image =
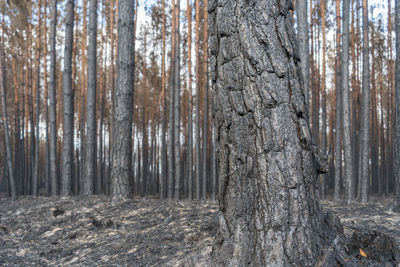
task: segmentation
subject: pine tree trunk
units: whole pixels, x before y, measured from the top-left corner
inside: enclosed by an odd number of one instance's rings
[[[63,92],[64,94],[63,99],[64,103],[63,108],[64,118],[63,141],[63,154],[62,161],[63,159],[62,170],[62,183],[61,194],[66,196],[71,194],[71,185],[74,167],[74,150],[73,133],[74,123],[73,102],[72,79],[72,54],[73,38],[74,16],[74,0],[69,0],[66,5],[67,9],[67,15],[65,29],[65,37],[64,60],[63,85]]]
[[[188,133],[187,158],[187,162],[188,196],[189,200],[193,199],[193,112],[192,89],[192,14],[191,1],[187,0],[187,9],[188,31],[188,73],[188,80],[189,78],[188,85],[189,102],[188,121]]]
[[[327,125],[326,120],[327,122],[327,117],[326,112],[327,114],[326,87],[326,62],[325,58],[326,50],[326,22],[325,11],[326,7],[325,4],[325,0],[321,0],[321,8],[322,30],[322,76],[321,87],[322,107],[322,111],[321,118],[322,122],[321,141],[321,150],[325,155],[327,151]],[[321,198],[325,198],[325,179],[328,177],[325,175],[320,175],[321,183],[321,189],[320,187]]]
[[[41,11],[41,1],[39,0],[38,19],[39,19],[38,28],[38,36],[36,36],[37,40],[36,45],[37,45],[36,50],[37,55],[36,56],[36,105],[35,112],[36,118],[35,127],[35,137],[36,135],[35,144],[35,150],[34,165],[32,187],[32,195],[36,197],[38,193],[39,167],[40,156],[39,149],[39,145],[40,137],[39,139],[40,116],[40,69],[41,47],[40,43],[41,39],[41,18],[42,20]]]
[[[196,163],[195,172],[196,178],[195,176],[196,184],[196,199],[200,201],[201,193],[200,181],[201,177],[201,169],[200,160],[201,156],[200,149],[201,149],[200,144],[200,113],[199,100],[200,88],[199,84],[200,76],[200,52],[199,48],[200,42],[200,5],[199,0],[195,0],[196,24],[196,37],[195,42],[196,64],[196,87],[195,110],[196,114],[195,125],[195,133],[196,137],[195,152],[196,152],[195,157]]]
[[[342,48],[342,80],[341,78],[342,86],[343,116],[342,120],[343,124],[343,136],[344,144],[343,142],[344,154],[345,168],[346,190],[346,201],[348,205],[354,200],[354,187],[353,164],[351,148],[351,124],[350,126],[351,118],[350,104],[349,81],[349,10],[350,6],[349,4],[349,0],[343,0],[343,17]]]
[[[167,122],[167,100],[166,93],[167,95],[166,86],[165,60],[166,58],[166,23],[165,4],[165,0],[162,0],[162,42],[162,64],[161,68],[162,76],[162,89],[163,95],[162,118],[162,126],[161,149],[161,170],[160,193],[160,198],[162,199],[166,197],[167,173],[167,144],[166,140]]]
[[[400,212],[400,57],[396,56],[395,75],[395,111],[396,115],[395,128],[395,172],[395,199],[394,210]],[[395,1],[395,20],[396,42],[396,55],[398,55],[400,55],[400,5],[399,1]]]
[[[9,127],[7,112],[6,89],[6,75],[5,62],[3,44],[1,44],[0,49],[0,89],[2,109],[2,122],[4,130],[5,141],[6,151],[6,160],[8,171],[9,183],[11,190],[11,196],[12,200],[17,200],[16,184],[14,177],[14,171],[12,161],[12,154]]]
[[[263,266],[267,265],[286,266],[316,266],[327,240],[322,242],[324,234],[324,224],[319,207],[316,186],[318,175],[317,169],[322,171],[322,162],[317,160],[321,155],[318,149],[312,143],[308,121],[302,79],[298,76],[300,72],[299,52],[289,11],[292,7],[290,1],[260,0],[247,4],[239,0],[214,0],[209,2],[210,24],[211,79],[213,83],[215,127],[217,131],[220,185],[219,204],[219,229],[214,245],[212,254],[215,261],[214,266]]]
[[[368,195],[369,187],[368,189],[369,177],[369,142],[370,136],[369,132],[370,128],[369,123],[370,113],[369,115],[370,105],[370,85],[369,62],[369,53],[368,12],[368,0],[363,0],[363,23],[362,27],[363,31],[363,54],[362,87],[362,100],[361,123],[361,145],[360,143],[361,151],[361,202],[368,202]]]
[[[49,89],[50,105],[50,166],[51,188],[51,195],[54,196],[58,194],[58,186],[57,163],[57,140],[56,117],[56,84],[55,86],[56,78],[56,37],[57,15],[57,0],[52,0],[51,13],[52,11],[52,19],[50,29],[50,85]]]
[[[175,66],[174,71],[174,91],[175,89],[174,98],[174,129],[174,140],[175,174],[175,190],[174,195],[175,201],[180,199],[181,176],[180,141],[180,90],[181,86],[180,81],[180,19],[180,0],[176,0],[175,9],[175,58],[174,62]]]
[[[96,54],[97,22],[97,0],[90,0],[89,13],[89,34],[88,57],[88,80],[87,87],[88,85],[87,94],[87,120],[86,143],[85,172],[83,184],[83,195],[89,195],[93,194],[93,185],[96,172],[96,107],[96,82],[97,78],[96,71],[97,58]]]
[[[113,155],[112,162],[111,178],[112,182],[112,197],[111,202],[116,203],[128,198],[129,194],[129,178],[131,177],[132,155],[132,112],[134,75],[132,71],[135,63],[134,58],[133,44],[134,38],[134,12],[134,1],[128,0],[119,0],[118,7],[118,42],[117,65],[117,86],[115,94],[115,103],[113,123],[113,147],[112,151]]]
[[[340,198],[341,185],[342,173],[342,157],[341,136],[342,128],[341,130],[342,120],[342,101],[341,78],[341,60],[340,56],[341,46],[340,39],[341,41],[341,27],[340,4],[340,0],[336,0],[336,57],[335,62],[336,78],[336,82],[335,86],[336,90],[336,117],[335,140],[335,168],[334,191],[334,200],[338,201]]]
[[[310,99],[310,90],[309,83],[310,85],[309,78],[310,69],[309,50],[309,35],[308,30],[309,32],[308,21],[308,14],[307,1],[296,1],[296,6],[298,29],[298,33],[297,37],[298,37],[299,50],[301,61],[301,68],[303,76],[304,86],[304,91],[306,102],[307,110],[309,109]]]

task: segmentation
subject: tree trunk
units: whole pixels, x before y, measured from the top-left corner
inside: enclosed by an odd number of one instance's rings
[[[203,97],[204,101],[203,119],[202,148],[202,189],[202,199],[205,200],[207,196],[207,176],[208,172],[207,159],[208,161],[207,154],[207,145],[208,139],[207,135],[208,131],[208,79],[209,81],[208,72],[208,12],[207,8],[208,4],[207,0],[205,0],[204,13],[205,22],[204,27],[204,39],[203,37],[204,52],[203,69],[205,81],[204,82],[204,88],[205,88]]]
[[[219,229],[213,248],[213,258],[216,262],[214,266],[263,266],[267,265],[286,266],[315,266],[324,246],[324,223],[319,206],[316,185],[318,177],[317,169],[322,171],[319,150],[312,144],[306,109],[302,80],[299,76],[300,70],[299,54],[289,11],[291,7],[291,1],[258,0],[252,2],[237,0],[209,1],[210,23],[211,78],[213,82],[215,127],[217,131],[220,185],[219,204]]]
[[[61,194],[65,196],[70,195],[71,191],[71,183],[73,175],[74,165],[74,150],[73,133],[74,123],[73,102],[72,79],[72,52],[73,38],[74,16],[74,0],[69,0],[67,3],[67,15],[65,29],[65,37],[64,60],[63,87],[63,92],[64,94],[63,99],[64,103],[63,108],[64,118],[63,141],[63,146],[62,183]]]
[[[369,50],[368,15],[368,0],[363,0],[363,23],[362,27],[363,31],[363,59],[362,82],[362,100],[361,123],[361,145],[360,143],[361,151],[361,174],[360,178],[361,184],[361,202],[368,202],[368,195],[369,187],[368,189],[369,179],[369,144],[370,134],[369,132],[370,128],[369,124],[370,114],[370,84],[369,61]]]
[[[166,141],[167,121],[167,100],[166,93],[167,95],[166,86],[165,60],[166,58],[166,23],[165,4],[165,0],[162,0],[162,30],[162,64],[161,69],[162,75],[161,73],[162,79],[163,104],[162,111],[162,122],[161,157],[161,170],[160,193],[160,198],[165,198],[166,196],[165,191],[166,193],[167,177],[167,145]]]
[[[39,167],[40,156],[39,149],[39,145],[40,137],[39,139],[40,111],[40,68],[41,46],[40,42],[41,40],[41,17],[42,19],[41,10],[41,1],[39,1],[38,10],[38,17],[39,21],[38,26],[38,36],[36,36],[37,40],[36,45],[36,73],[36,107],[35,111],[36,119],[35,126],[36,124],[35,133],[36,138],[35,141],[35,148],[34,165],[32,187],[32,195],[36,197],[38,193]]]
[[[309,109],[310,99],[309,75],[310,71],[309,47],[309,35],[308,30],[309,32],[308,21],[308,14],[307,1],[296,1],[297,20],[298,26],[298,33],[297,37],[298,37],[299,50],[301,61],[300,63],[303,76],[304,86],[304,91],[306,102],[307,110]]]
[[[326,62],[325,58],[326,50],[326,22],[325,11],[326,7],[325,4],[325,0],[321,0],[321,8],[322,30],[322,76],[321,87],[322,107],[322,111],[321,118],[322,122],[321,141],[321,150],[325,155],[327,151],[327,133],[326,129],[327,124],[326,123],[327,117],[326,112],[327,114],[326,87]],[[320,181],[321,186],[320,190],[321,198],[325,198],[325,180],[328,176],[321,175],[320,177],[321,183]]]
[[[196,179],[195,177],[196,183],[196,199],[200,201],[201,193],[200,182],[201,174],[201,170],[200,159],[201,155],[200,150],[200,115],[199,100],[200,88],[199,84],[200,72],[199,70],[200,66],[200,53],[199,49],[200,43],[200,5],[199,0],[195,0],[195,4],[196,34],[195,44],[196,62],[196,87],[195,110],[196,114],[195,127],[195,131],[196,139],[195,150],[196,154],[195,156],[196,164],[195,171]]]
[[[343,116],[342,120],[343,124],[343,140],[345,168],[346,190],[346,201],[348,205],[354,200],[354,187],[353,164],[351,148],[351,124],[350,126],[351,118],[350,104],[349,83],[349,10],[350,6],[349,4],[349,0],[344,0],[343,5],[343,21],[342,44],[342,80],[341,78],[342,86]]]
[[[334,200],[339,200],[340,198],[342,171],[342,157],[341,136],[342,128],[341,130],[342,112],[342,102],[341,79],[341,62],[340,57],[341,45],[340,41],[341,37],[341,28],[340,5],[340,0],[336,0],[336,56],[335,60],[336,80],[335,89],[336,87],[336,117],[335,140],[335,168],[334,191]]]
[[[6,77],[5,60],[4,55],[3,44],[1,44],[0,49],[0,90],[2,106],[2,122],[4,130],[5,141],[6,149],[6,160],[8,171],[9,183],[11,190],[11,196],[12,200],[17,200],[16,184],[14,177],[14,171],[12,161],[12,154],[10,137],[9,130],[7,111],[6,90]]]
[[[88,57],[88,80],[87,87],[88,85],[87,94],[87,120],[86,143],[85,172],[83,186],[83,195],[89,195],[93,194],[93,185],[96,172],[96,101],[96,82],[97,78],[96,71],[97,58],[96,54],[97,22],[97,0],[90,0],[89,15],[89,34]]]
[[[174,91],[175,89],[174,98],[175,96],[174,105],[174,128],[175,126],[174,135],[174,140],[175,174],[175,188],[174,197],[176,201],[180,199],[181,174],[180,143],[180,86],[180,49],[180,0],[176,0],[175,9],[175,58],[174,62],[175,66],[174,71]]]
[[[132,155],[132,121],[133,91],[134,75],[132,71],[134,67],[134,52],[133,48],[134,34],[134,5],[134,1],[128,0],[119,0],[118,7],[118,42],[117,65],[117,86],[115,94],[115,103],[113,125],[113,147],[112,151],[113,155],[111,176],[112,182],[112,197],[111,202],[116,203],[128,198],[129,194],[129,178],[131,177]]]
[[[395,109],[396,114],[395,129],[395,169],[395,201],[394,210],[400,212],[400,57],[396,56],[395,75],[395,105],[396,111]],[[395,20],[396,42],[396,55],[398,55],[400,55],[400,5],[399,1],[395,1]]]
[[[191,1],[187,0],[187,8],[188,30],[188,80],[189,78],[188,85],[189,102],[188,123],[188,133],[187,158],[187,162],[188,196],[189,200],[193,199],[193,112],[192,89],[192,14]]]
[[[49,90],[50,104],[50,166],[51,188],[51,195],[54,196],[58,194],[58,187],[57,164],[57,140],[56,117],[56,84],[55,86],[56,78],[56,37],[57,15],[57,0],[52,0],[51,13],[52,11],[52,19],[50,29],[50,86]]]

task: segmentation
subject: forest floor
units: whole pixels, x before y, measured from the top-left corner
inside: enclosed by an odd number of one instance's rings
[[[202,260],[211,253],[212,240],[216,233],[218,224],[216,204],[210,202],[168,201],[149,198],[135,198],[114,206],[109,205],[108,198],[104,196],[95,196],[91,197],[65,197],[61,198],[41,197],[22,197],[14,203],[8,199],[0,199],[0,266],[169,266],[192,265],[202,266]],[[373,233],[380,231],[393,238],[396,251],[400,242],[400,215],[390,211],[390,202],[380,200],[364,205],[359,204],[348,207],[328,201],[322,201],[324,209],[335,211],[339,216],[344,226],[344,231],[350,240],[355,231],[353,227],[359,227]],[[383,257],[381,252],[377,255],[373,255],[372,247],[365,247],[363,251],[370,257]],[[349,254],[357,250],[350,247]]]

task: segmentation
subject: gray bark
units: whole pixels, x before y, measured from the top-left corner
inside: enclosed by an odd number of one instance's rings
[[[361,122],[361,145],[360,143],[361,151],[361,172],[359,181],[361,181],[361,202],[368,202],[368,198],[369,170],[369,162],[370,128],[369,122],[370,116],[370,82],[369,59],[369,52],[368,9],[368,0],[363,0],[363,23],[362,27],[363,33],[363,52],[362,89],[362,99]]]
[[[6,161],[8,169],[9,184],[11,189],[11,196],[12,200],[17,200],[16,184],[14,177],[14,171],[12,161],[11,141],[10,140],[9,128],[7,112],[6,89],[6,75],[5,62],[3,46],[1,43],[0,50],[0,89],[2,108],[2,122],[4,130],[6,150]]]
[[[87,120],[86,143],[85,172],[83,184],[83,195],[89,195],[93,194],[93,184],[96,172],[96,101],[96,64],[97,30],[97,0],[90,0],[89,13],[89,27],[88,64],[88,81],[87,104]]]
[[[199,16],[200,18],[199,0],[196,0],[196,5],[195,3],[196,8],[195,13],[196,11],[196,37],[195,41],[196,65],[196,87],[195,108],[196,115],[195,124],[195,134],[196,138],[195,143],[195,172],[196,194],[196,199],[200,201],[201,193],[200,182],[201,174],[201,170],[200,159],[201,155],[200,150],[201,149],[200,144],[200,119],[199,96],[200,91],[199,82],[199,69],[200,65],[199,60],[199,46],[200,40],[199,36],[200,32],[199,28],[200,24]]]
[[[215,128],[213,125],[211,135],[211,180],[211,200],[214,201],[215,201],[216,197],[217,181],[217,168],[216,163],[217,165],[216,158],[216,147],[215,132]]]
[[[115,103],[113,123],[113,129],[112,168],[111,172],[112,188],[112,197],[111,202],[116,203],[128,198],[129,194],[129,178],[131,177],[132,155],[132,112],[134,75],[133,70],[135,62],[133,45],[134,37],[134,7],[134,1],[128,0],[119,0],[118,27],[118,45],[117,68],[117,85],[114,99]]]
[[[40,140],[39,136],[40,114],[40,60],[41,52],[40,48],[41,24],[41,12],[39,9],[38,14],[40,16],[39,21],[39,32],[37,42],[38,47],[36,53],[37,53],[36,58],[36,102],[35,113],[36,117],[35,128],[35,133],[36,139],[35,137],[34,161],[34,165],[32,187],[32,195],[37,197],[38,191],[38,187],[39,165],[39,140]]]
[[[346,192],[346,201],[349,205],[354,199],[354,183],[353,166],[353,162],[351,148],[351,117],[350,104],[349,81],[349,13],[350,9],[349,0],[343,0],[343,20],[342,43],[342,91],[343,113],[342,123],[343,121],[343,138],[344,158],[345,166]]]
[[[176,0],[175,10],[176,14],[175,33],[175,54],[174,85],[175,94],[174,95],[175,98],[174,103],[174,128],[175,126],[174,135],[175,135],[174,140],[175,172],[175,189],[174,196],[175,200],[180,200],[181,174],[181,170],[180,147],[180,86],[181,88],[180,81],[180,0]]]
[[[296,1],[297,23],[298,34],[297,35],[299,47],[299,51],[301,60],[301,63],[300,63],[303,76],[306,103],[307,109],[309,109],[310,99],[310,89],[309,82],[310,84],[309,77],[310,70],[309,47],[309,35],[308,30],[309,32],[308,21],[308,12],[307,3],[308,1],[303,0],[301,1]]]
[[[58,186],[57,163],[57,139],[56,116],[56,90],[55,86],[56,78],[56,37],[57,15],[57,0],[53,0],[51,8],[52,18],[50,28],[50,85],[49,89],[50,105],[50,166],[51,188],[51,195],[54,196],[58,194]]]
[[[162,79],[163,101],[162,127],[161,148],[161,170],[160,193],[160,198],[165,198],[166,196],[165,191],[166,193],[167,177],[167,145],[166,141],[167,121],[167,114],[166,109],[167,107],[166,86],[165,82],[166,78],[165,68],[166,46],[166,37],[165,39],[166,31],[166,23],[165,4],[165,0],[162,0],[162,19],[163,23],[162,28],[162,50],[163,48],[162,57]]]
[[[63,77],[63,102],[64,100],[63,109],[64,124],[63,133],[63,137],[62,180],[61,195],[68,196],[71,192],[71,185],[74,167],[74,158],[73,151],[74,153],[73,132],[74,125],[73,116],[73,102],[72,79],[72,52],[73,38],[74,16],[74,0],[69,0],[66,6],[67,10],[65,30],[64,66]]]
[[[336,59],[335,63],[336,73],[336,114],[335,143],[335,167],[334,190],[334,200],[339,200],[340,198],[342,170],[342,157],[341,136],[342,128],[341,130],[342,118],[342,106],[341,77],[341,66],[340,53],[341,49],[340,40],[341,36],[340,25],[341,20],[340,13],[340,4],[339,0],[336,0],[336,23],[337,21],[336,30]]]
[[[395,131],[395,175],[395,201],[394,210],[400,212],[400,57],[396,56],[395,77],[395,105],[396,111]],[[395,1],[395,20],[396,42],[396,55],[398,55],[400,55],[400,5],[399,1]]]
[[[215,125],[217,129],[219,173],[219,229],[212,251],[214,266],[315,266],[324,247],[323,238],[323,221],[319,207],[316,186],[319,171],[326,170],[321,161],[321,152],[312,144],[301,77],[299,52],[289,10],[293,8],[291,0],[214,0],[209,2],[210,24],[211,79],[213,83]]]
[[[207,159],[207,147],[208,137],[207,139],[208,133],[208,79],[209,81],[208,70],[208,32],[207,25],[205,25],[204,36],[204,60],[203,65],[204,69],[205,87],[203,99],[204,101],[203,119],[202,148],[203,152],[202,153],[202,193],[202,199],[205,200],[207,196],[207,176],[208,172]],[[204,16],[206,21],[208,20],[207,1],[205,1],[205,9]]]
[[[192,10],[190,1],[187,1],[187,8],[188,30],[188,75],[189,79],[188,84],[189,103],[188,120],[188,133],[187,156],[187,166],[188,188],[188,197],[190,200],[193,199],[193,103],[192,98],[193,94],[192,89],[192,70],[191,72],[192,64],[191,58],[192,32]]]

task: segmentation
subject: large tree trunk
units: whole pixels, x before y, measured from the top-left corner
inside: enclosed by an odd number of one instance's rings
[[[50,86],[49,90],[50,104],[50,166],[51,188],[51,195],[54,196],[58,194],[58,187],[57,164],[57,138],[56,115],[56,90],[55,86],[56,74],[56,37],[57,15],[57,0],[53,0],[51,8],[52,15],[52,19],[50,29]]]
[[[214,0],[209,2],[210,24],[211,77],[213,84],[215,125],[217,130],[219,171],[220,182],[219,187],[219,230],[213,248],[213,256],[217,266],[263,266],[267,265],[286,266],[313,266],[319,261],[322,250],[329,238],[324,241],[324,223],[319,206],[316,185],[318,174],[323,168],[319,151],[312,143],[306,108],[303,84],[300,73],[299,53],[289,10],[292,8],[291,1],[281,0]]]
[[[0,92],[2,108],[2,122],[4,130],[6,150],[6,160],[9,180],[9,184],[11,189],[11,196],[12,200],[17,200],[16,184],[14,177],[14,171],[12,161],[12,154],[10,137],[7,113],[6,88],[6,77],[5,62],[4,55],[3,44],[1,44],[0,49]]]
[[[396,56],[395,77],[395,104],[396,110],[395,133],[395,201],[394,210],[400,212],[400,57]],[[400,5],[399,1],[395,1],[395,19],[396,41],[396,55],[398,55],[400,55]]]
[[[74,153],[73,133],[74,123],[73,102],[72,79],[72,52],[73,38],[74,16],[74,0],[69,0],[67,3],[67,18],[65,28],[65,37],[64,60],[63,85],[63,92],[64,94],[63,99],[64,103],[63,108],[64,117],[63,140],[63,148],[62,181],[61,194],[65,196],[71,194],[71,183],[73,175],[74,165]]]
[[[342,107],[341,76],[341,64],[340,57],[341,45],[340,41],[341,37],[341,33],[340,28],[341,28],[340,5],[340,0],[336,0],[336,56],[335,60],[336,80],[335,86],[336,90],[336,113],[335,142],[335,167],[334,190],[334,200],[338,201],[340,197],[341,186],[342,170],[342,155],[341,136],[342,128],[341,130],[342,114]]]
[[[341,78],[342,86],[343,116],[342,120],[343,124],[343,141],[345,168],[346,190],[346,201],[349,205],[354,199],[354,185],[353,164],[351,148],[351,117],[350,104],[349,81],[349,13],[350,9],[349,0],[343,0],[343,21],[342,44],[342,80]]]
[[[83,195],[89,195],[93,194],[93,184],[96,171],[96,106],[96,82],[97,78],[96,71],[96,58],[97,18],[97,0],[90,0],[89,15],[89,34],[88,57],[88,80],[87,87],[88,85],[87,94],[87,120],[86,143],[85,172],[83,184]]]
[[[370,89],[369,56],[369,52],[368,9],[368,0],[363,0],[363,23],[362,27],[363,33],[363,49],[362,84],[362,100],[361,123],[361,137],[360,141],[361,153],[361,172],[360,176],[361,186],[361,202],[368,202],[368,195],[369,187],[368,189],[369,179],[369,146],[370,132],[369,134],[370,127],[369,123],[370,115]]]
[[[131,177],[132,155],[132,115],[133,93],[134,74],[132,71],[134,67],[134,51],[133,47],[134,35],[134,5],[134,1],[128,0],[119,0],[118,9],[119,9],[118,18],[118,42],[117,65],[117,86],[115,94],[115,103],[113,125],[113,139],[111,181],[112,179],[112,197],[111,202],[114,203],[127,199],[129,195],[129,178]]]

